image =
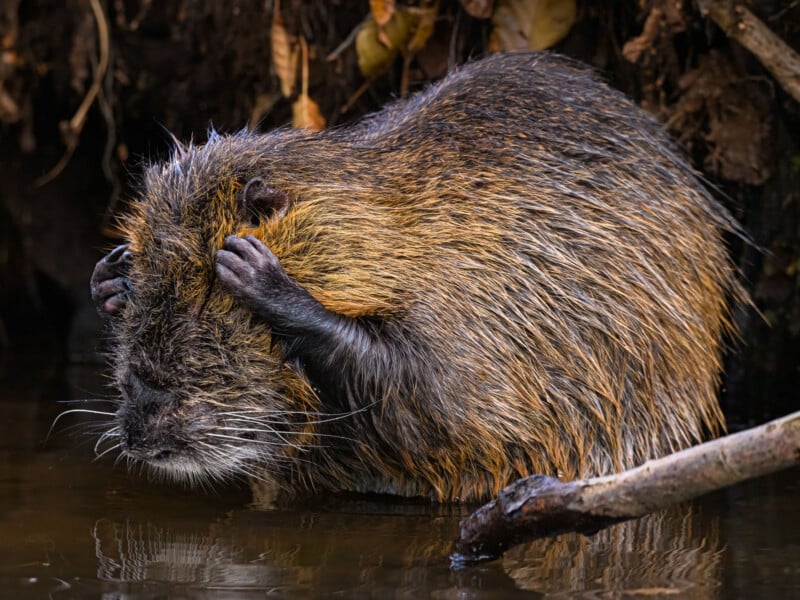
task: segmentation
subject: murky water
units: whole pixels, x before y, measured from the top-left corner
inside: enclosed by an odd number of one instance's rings
[[[264,597],[495,598],[537,595],[569,597],[800,598],[800,469],[765,478],[641,520],[620,524],[588,538],[572,534],[516,548],[499,561],[453,573],[448,566],[448,553],[466,508],[405,502],[384,498],[335,498],[282,510],[264,511],[248,509],[249,495],[244,487],[201,492],[158,483],[105,459],[93,463],[93,437],[86,435],[86,421],[67,417],[45,444],[44,440],[55,415],[70,406],[55,401],[102,396],[102,383],[95,370],[40,368],[31,370],[8,364],[0,366],[0,598],[260,598]]]

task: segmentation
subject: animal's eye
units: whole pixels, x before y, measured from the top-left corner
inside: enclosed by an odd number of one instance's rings
[[[250,226],[255,227],[264,222],[282,218],[288,210],[290,202],[288,196],[285,192],[269,187],[263,179],[255,178],[248,181],[240,193],[239,200],[239,208],[242,221]]]

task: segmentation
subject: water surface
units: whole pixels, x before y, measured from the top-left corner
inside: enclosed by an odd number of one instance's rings
[[[538,596],[608,598],[800,598],[800,473],[798,469],[745,484],[640,520],[617,525],[591,537],[567,535],[518,547],[496,562],[459,571],[450,571],[447,558],[466,508],[375,497],[326,498],[280,510],[256,510],[249,507],[249,494],[243,485],[199,491],[151,480],[108,457],[95,462],[88,418],[64,418],[45,444],[45,438],[55,415],[73,405],[59,404],[59,400],[104,397],[103,380],[95,369],[0,364],[0,596],[7,598],[263,598],[267,596],[301,598],[506,598]]]

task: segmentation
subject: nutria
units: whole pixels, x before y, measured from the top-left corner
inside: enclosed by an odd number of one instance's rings
[[[127,456],[192,481],[241,475],[297,492],[357,491],[469,501],[485,499],[516,478],[537,472],[571,478],[610,473],[687,446],[721,430],[723,420],[716,396],[721,367],[721,340],[731,330],[728,303],[743,297],[722,238],[738,226],[708,192],[653,119],[576,62],[548,54],[498,55],[460,68],[439,83],[352,126],[315,133],[294,130],[210,136],[206,144],[178,146],[169,162],[149,168],[123,227],[129,242],[98,263],[92,282],[93,297],[110,322],[112,362],[121,398],[114,427],[106,434]]]

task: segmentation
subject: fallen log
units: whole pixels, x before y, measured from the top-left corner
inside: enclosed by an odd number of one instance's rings
[[[745,480],[800,465],[800,411],[763,425],[702,444],[646,463],[636,468],[613,475],[565,483],[552,477],[538,475],[522,479],[505,488],[498,497],[474,512],[460,523],[460,539],[456,541],[450,558],[453,569],[497,558],[507,549],[520,543],[572,531],[589,535],[620,521],[639,517],[663,508]]]

